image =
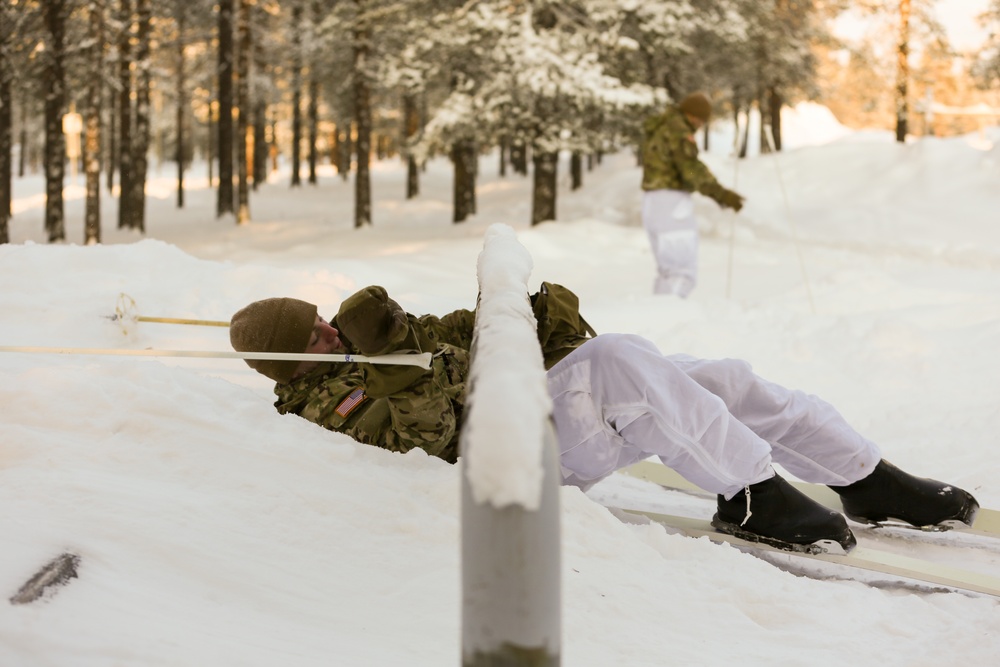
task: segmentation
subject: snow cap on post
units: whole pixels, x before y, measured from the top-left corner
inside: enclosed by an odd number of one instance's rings
[[[496,509],[517,504],[530,511],[537,510],[541,502],[543,476],[544,434],[551,415],[551,400],[548,393],[543,359],[537,336],[537,326],[528,297],[527,281],[533,267],[531,256],[518,241],[512,227],[495,223],[487,231],[477,267],[480,290],[480,299],[476,315],[474,357],[470,373],[463,441],[472,445],[462,452],[473,497],[477,503],[491,503]]]
[[[315,325],[317,306],[295,298],[271,298],[251,303],[233,315],[230,325],[230,341],[233,348],[239,352],[304,353]],[[253,369],[280,384],[288,384],[300,362],[296,360],[256,360],[246,359],[246,363]]]

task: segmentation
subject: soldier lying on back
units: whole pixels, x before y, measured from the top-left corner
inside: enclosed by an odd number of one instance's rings
[[[653,456],[699,486],[718,495],[717,528],[752,539],[794,548],[830,540],[849,550],[856,541],[843,515],[811,500],[774,472],[773,461],[803,480],[828,485],[841,496],[846,514],[857,521],[875,522],[893,518],[922,527],[956,521],[971,525],[978,505],[973,496],[957,487],[913,476],[884,461],[877,445],[858,434],[830,404],[800,391],[790,390],[756,376],[748,363],[736,359],[710,360],[663,354],[648,340],[629,334],[595,334],[579,314],[577,295],[562,286],[544,282],[541,291],[531,297],[544,359],[558,437],[563,483],[587,488],[621,468]],[[408,314],[381,287],[369,286],[346,299],[330,322],[319,316],[315,305],[289,297],[254,302],[233,315],[230,332],[232,347],[241,352],[390,354],[432,352],[432,368],[307,361],[246,361],[251,367],[276,382],[277,411],[294,414],[365,443],[401,453],[417,448],[452,463],[459,457],[458,443],[475,312],[461,309],[440,317]]]

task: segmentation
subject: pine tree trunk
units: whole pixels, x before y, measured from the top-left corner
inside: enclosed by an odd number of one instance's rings
[[[370,175],[371,140],[372,130],[371,93],[368,73],[369,41],[372,33],[367,25],[356,23],[353,29],[353,64],[352,62],[354,120],[356,129],[356,140],[352,145],[356,158],[355,199],[355,228],[371,225],[371,198]],[[364,9],[362,0],[354,0],[359,14],[362,14]]]
[[[120,0],[120,10],[121,34],[118,41],[119,59],[119,92],[118,96],[119,118],[119,132],[118,151],[119,157],[118,228],[128,228],[131,217],[131,182],[133,174],[132,158],[133,152],[132,122],[132,104],[131,100],[132,86],[131,63],[132,55],[131,46],[133,13],[131,0]]]
[[[277,121],[275,115],[272,115],[270,120],[271,126],[271,134],[272,140],[271,149],[269,153],[271,160],[271,171],[277,171],[279,167],[278,159],[279,153],[276,146],[277,128]]]
[[[308,90],[309,99],[308,108],[308,162],[309,168],[308,183],[314,185],[318,183],[317,169],[318,161],[317,143],[318,139],[318,110],[320,89],[317,58],[313,56],[310,63]],[[312,4],[314,36],[318,26],[322,20],[320,3],[314,1]]]
[[[477,212],[477,184],[479,172],[479,145],[474,139],[469,141],[468,146],[468,154],[467,158],[470,164],[471,180],[469,184],[470,214],[475,215]]]
[[[578,151],[573,151],[571,157],[571,190],[577,190],[581,188],[583,183],[582,154]]]
[[[516,173],[526,176],[528,172],[527,165],[528,160],[527,151],[527,145],[522,139],[514,139],[510,145],[510,159],[512,167]]]
[[[25,175],[26,161],[26,156],[28,152],[27,111],[27,97],[22,88],[21,93],[21,129],[19,137],[19,144],[20,148],[19,153],[18,177],[22,179]]]
[[[317,149],[318,135],[318,107],[319,83],[315,71],[315,63],[311,69],[308,90],[309,96],[308,111],[308,183],[314,185],[318,183],[317,171],[318,157]]]
[[[900,30],[897,54],[897,79],[895,100],[896,112],[896,142],[905,142],[908,131],[908,91],[909,65],[908,61],[909,53],[909,30],[911,10],[911,0],[900,0],[899,8],[900,14]]]
[[[185,195],[184,186],[185,158],[185,115],[184,111],[187,104],[187,100],[185,74],[186,18],[186,0],[176,0],[175,11],[178,26],[177,45],[176,118],[176,136],[175,157],[177,169],[177,197],[176,202],[177,208],[183,208]]]
[[[781,111],[783,104],[783,99],[775,86],[772,86],[769,91],[768,99],[769,105],[769,112],[771,127],[771,132],[774,143],[773,147],[775,151],[782,151],[782,136]]]
[[[114,188],[114,175],[118,168],[118,146],[117,107],[118,109],[116,90],[112,85],[108,84],[104,86],[107,92],[107,98],[104,106],[107,110],[108,124],[108,130],[106,134],[106,156],[105,160],[106,168],[106,188],[109,195],[113,196]]]
[[[357,140],[356,144],[357,168],[355,186],[355,228],[372,225],[371,212],[370,162],[372,128],[371,93],[368,78],[368,65],[370,30],[366,27],[356,27],[354,33],[354,55],[353,68],[354,90],[354,105],[357,128]]]
[[[145,185],[148,167],[148,155],[151,134],[150,127],[150,117],[151,61],[150,56],[151,0],[137,0],[136,6],[137,22],[136,85],[136,121],[132,160],[135,176],[130,179],[131,199],[130,227],[144,233],[145,229]]]
[[[338,175],[342,172],[341,155],[340,131],[338,126],[335,126],[333,131],[330,134],[330,140],[329,147],[330,153],[329,158]]]
[[[44,18],[47,31],[45,48],[47,89],[45,97],[45,161],[44,165],[46,186],[45,226],[49,242],[65,240],[63,185],[65,171],[66,149],[62,126],[62,118],[65,111],[66,90],[64,61],[65,55],[65,21],[67,12],[64,0],[49,0],[45,3]]]
[[[207,119],[206,138],[207,170],[207,177],[208,187],[212,189],[214,182],[214,166],[216,157],[217,133],[216,131],[217,123],[213,116],[212,108],[217,106],[217,100],[210,100],[209,109],[209,114]]]
[[[11,214],[13,174],[12,163],[13,135],[12,92],[11,80],[13,76],[6,58],[0,56],[0,244],[9,243],[9,221]],[[0,17],[5,17],[7,9],[3,7],[0,11]],[[5,44],[0,44],[0,49],[4,48]],[[21,151],[25,150],[22,144]]]
[[[12,100],[10,76],[4,61],[0,61],[0,244],[9,243],[9,233],[8,228],[11,215],[12,167],[12,115],[11,110]]]
[[[293,38],[292,42],[293,54],[292,107],[292,121],[291,180],[291,187],[297,187],[301,185],[300,164],[301,159],[302,121],[301,117],[302,77],[302,46],[301,35],[302,9],[301,0],[294,0],[292,12],[292,22]]]
[[[233,67],[234,61],[233,26],[233,16],[234,0],[219,0],[218,35],[219,50],[218,71],[219,111],[217,130],[218,142],[219,178],[217,202],[217,217],[234,213],[233,168]]]
[[[413,93],[406,93],[403,98],[404,134],[404,148],[407,158],[406,198],[411,199],[419,195],[419,171],[414,157],[411,152],[411,143],[420,131],[420,118],[416,98]]]
[[[542,222],[556,220],[556,194],[558,159],[558,152],[541,152],[536,149],[533,153],[534,176],[531,225],[536,225]]]
[[[353,158],[355,150],[352,131],[352,125],[353,121],[347,123],[341,139],[342,152],[341,152],[344,168],[341,172],[341,177],[343,181],[347,182],[351,170],[353,166]]]
[[[738,119],[739,114],[738,107],[737,110],[737,127],[736,136],[738,143],[738,149],[737,154],[739,158],[745,158],[747,155],[749,142],[750,124],[750,109],[749,105],[746,109],[746,121],[741,131]]]
[[[760,154],[766,154],[771,152],[771,147],[766,135],[766,128],[770,125],[769,108],[765,104],[764,94],[758,94],[757,103],[760,118],[759,137],[758,136]]]
[[[238,27],[238,49],[236,78],[237,82],[237,128],[235,136],[237,155],[237,175],[238,193],[237,224],[247,224],[250,220],[248,181],[248,156],[247,145],[250,109],[249,88],[249,60],[251,43],[250,26],[250,11],[249,0],[239,0]]]
[[[453,223],[464,222],[468,217],[474,213],[475,172],[475,153],[474,142],[470,139],[457,140],[453,145],[451,158],[454,168],[453,197]]]
[[[509,135],[505,134],[500,136],[499,145],[499,175],[501,178],[506,176],[508,157],[510,149]]]
[[[255,86],[254,93],[253,135],[254,139],[252,190],[256,192],[258,186],[266,182],[267,176],[267,160],[269,149],[267,138],[268,107],[264,92]],[[261,75],[267,70],[263,50],[261,46],[262,38],[252,41],[254,68]]]
[[[104,0],[94,0],[89,8],[90,37],[93,41],[90,57],[90,69],[88,73],[88,87],[86,95],[84,156],[86,176],[86,194],[84,224],[84,240],[87,245],[101,243],[100,188],[101,140],[100,133],[102,106],[102,79],[104,63]]]
[[[267,174],[267,162],[268,146],[266,136],[267,106],[259,92],[259,97],[255,102],[253,136],[254,134],[253,173],[252,189],[256,191],[259,185],[266,182]]]

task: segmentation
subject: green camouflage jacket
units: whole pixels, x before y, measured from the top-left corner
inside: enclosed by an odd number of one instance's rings
[[[405,352],[432,352],[434,356],[430,370],[414,367],[348,363],[324,363],[288,384],[275,385],[276,409],[282,414],[293,413],[329,429],[343,433],[360,442],[399,452],[420,448],[451,463],[457,461],[459,428],[465,400],[465,383],[469,368],[475,311],[458,310],[439,318],[433,315],[415,316],[404,312],[379,286],[366,288],[345,300],[332,323],[352,352],[364,354],[383,354]],[[594,332],[579,315],[577,296],[562,286],[544,283],[540,292],[531,297],[547,369],[588,339]]]
[[[711,198],[721,205],[728,206],[732,193],[720,184],[709,170],[698,158],[698,148],[693,136],[694,128],[676,106],[669,106],[663,114],[648,117],[644,123],[644,138],[642,148],[643,171],[642,190],[666,189],[700,193]]]

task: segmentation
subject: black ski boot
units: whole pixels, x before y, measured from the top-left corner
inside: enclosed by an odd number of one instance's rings
[[[861,523],[877,523],[896,520],[927,529],[937,528],[946,529],[959,524],[972,525],[979,505],[972,495],[960,488],[930,479],[914,477],[882,459],[870,475],[848,486],[830,486],[834,491],[839,494],[848,517]]]
[[[856,545],[856,540],[842,515],[821,505],[804,495],[780,476],[776,475],[770,479],[751,485],[730,500],[718,495],[718,510],[711,523],[716,529],[749,541],[761,542],[787,550],[814,553],[826,551],[835,544],[846,553]]]

